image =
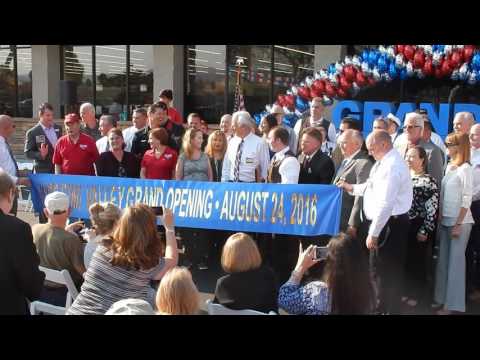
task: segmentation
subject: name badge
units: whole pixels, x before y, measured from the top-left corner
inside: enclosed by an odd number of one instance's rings
[[[58,132],[57,133],[61,130],[57,128],[53,129],[56,131],[54,132]]]
[[[245,160],[246,164],[253,164],[254,162],[254,158],[248,158],[248,156]]]
[[[38,143],[42,144],[40,143],[45,143],[46,141],[46,137],[43,135],[39,135],[35,137],[36,142],[38,145]]]
[[[80,144],[79,147],[80,145],[80,149],[85,150],[87,149],[87,145],[85,144]]]

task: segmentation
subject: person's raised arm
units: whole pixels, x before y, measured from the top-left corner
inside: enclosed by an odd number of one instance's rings
[[[175,234],[174,217],[173,213],[171,209],[164,208],[163,223],[165,228],[166,234],[166,245],[164,259],[164,265],[160,272],[155,275],[154,280],[160,280],[168,270],[176,266],[178,262],[178,250],[176,238]]]

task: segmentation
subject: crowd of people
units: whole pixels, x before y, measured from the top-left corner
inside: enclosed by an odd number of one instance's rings
[[[39,124],[26,132],[25,155],[34,161],[34,173],[42,173],[194,181],[335,185],[343,189],[339,233],[335,236],[298,236],[278,234],[234,233],[224,231],[187,228],[175,229],[173,212],[165,208],[161,229],[157,228],[154,211],[140,203],[122,210],[110,203],[95,203],[90,208],[90,230],[81,221],[68,223],[70,207],[68,195],[58,192],[48,194],[38,224],[32,228],[8,213],[16,215],[16,185],[29,185],[29,179],[20,172],[8,142],[15,129],[13,119],[0,114],[0,219],[11,239],[24,237],[13,245],[2,240],[5,256],[0,287],[9,294],[0,309],[14,313],[26,313],[25,300],[41,299],[57,305],[64,304],[66,289],[47,283],[37,266],[69,271],[79,292],[67,314],[196,314],[199,309],[199,295],[189,270],[206,270],[216,250],[225,275],[218,279],[213,301],[232,309],[251,309],[267,313],[281,309],[291,314],[401,314],[405,307],[430,306],[440,314],[462,313],[466,312],[466,296],[480,300],[480,145],[480,124],[476,124],[471,113],[463,112],[455,114],[453,132],[443,142],[423,109],[406,114],[403,122],[392,114],[376,118],[368,137],[364,139],[360,122],[350,117],[343,118],[338,128],[324,116],[325,108],[320,98],[313,98],[310,108],[292,128],[283,122],[284,110],[276,104],[258,126],[247,111],[222,115],[218,129],[210,132],[198,113],[190,113],[185,122],[171,105],[172,91],[164,90],[155,104],[133,110],[132,125],[122,131],[112,116],[103,114],[97,122],[93,105],[83,103],[78,114],[70,113],[64,117],[65,131],[54,123],[53,107],[46,102],[39,107]],[[179,261],[177,235],[186,248]],[[326,252],[321,258],[316,255],[322,247]]]

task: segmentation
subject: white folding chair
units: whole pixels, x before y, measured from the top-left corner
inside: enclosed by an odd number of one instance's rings
[[[242,310],[233,310],[226,307],[220,304],[214,303],[213,303],[211,299],[207,299],[209,300],[206,300],[207,310],[209,315],[278,315],[273,311],[268,312],[270,313],[265,313],[253,310],[248,309]]]
[[[66,286],[68,291],[66,297],[66,302],[65,307],[61,307],[50,304],[40,301],[33,301],[30,305],[30,311],[32,315],[36,315],[40,313],[40,312],[55,315],[65,314],[66,310],[70,307],[72,303],[78,295],[78,291],[75,286],[70,274],[68,270],[64,269],[60,271],[47,268],[39,266],[39,270],[45,273],[45,280]]]

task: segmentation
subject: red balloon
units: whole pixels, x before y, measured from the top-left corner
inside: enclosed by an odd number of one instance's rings
[[[469,62],[473,56],[474,52],[475,49],[473,45],[465,45],[464,49],[463,50],[463,54],[465,62]]]
[[[312,85],[312,90],[317,90],[319,92],[324,92],[325,90],[325,82],[323,80],[317,79],[317,81],[316,79]]]
[[[454,67],[452,61],[447,59],[448,60],[443,61],[443,62],[440,68],[442,72],[445,76],[450,74],[452,71]]]
[[[284,106],[286,105],[285,100],[285,95],[278,95],[277,100],[278,104],[283,107]]]
[[[372,77],[368,77],[367,79],[368,85],[372,86],[376,84],[376,82],[374,78]]]
[[[298,87],[298,95],[307,100],[311,99],[310,98],[310,89],[307,87]]]
[[[337,96],[341,98],[346,98],[348,96],[348,92],[345,90],[341,88],[337,90]]]
[[[452,53],[451,60],[450,60],[452,65],[453,63],[454,68],[459,68],[462,63],[463,59],[462,57],[462,53],[456,51]]]
[[[434,71],[435,77],[439,79],[440,79],[444,76],[442,71],[440,67],[436,67]]]
[[[403,52],[405,56],[409,61],[413,60],[415,51],[414,47],[410,45],[406,45]]]
[[[423,67],[425,63],[425,56],[423,52],[424,51],[418,50],[415,53],[413,60],[413,64],[414,68],[418,69]]]
[[[405,45],[396,45],[396,51],[397,49],[396,53],[398,54],[399,53],[403,54],[405,47]]]
[[[311,94],[312,98],[318,97],[322,97],[323,95],[323,91],[321,91],[316,88],[312,88],[310,91],[310,96]]]
[[[340,88],[346,91],[353,85],[343,76],[340,76]]]
[[[432,75],[434,71],[433,69],[433,65],[432,60],[431,58],[427,58],[423,67],[423,73],[427,76],[428,76]]]
[[[357,72],[356,77],[356,83],[360,86],[365,86],[367,83],[367,79],[364,73],[362,72]]]
[[[336,94],[336,89],[331,83],[327,83],[326,86],[326,94],[330,97],[334,97]]]
[[[356,72],[357,72],[355,68],[352,66],[346,66],[344,69],[344,73],[345,77],[349,82],[353,82],[355,80]]]
[[[293,107],[295,103],[295,96],[293,95],[286,95],[285,98],[285,106],[287,106],[289,108]]]

